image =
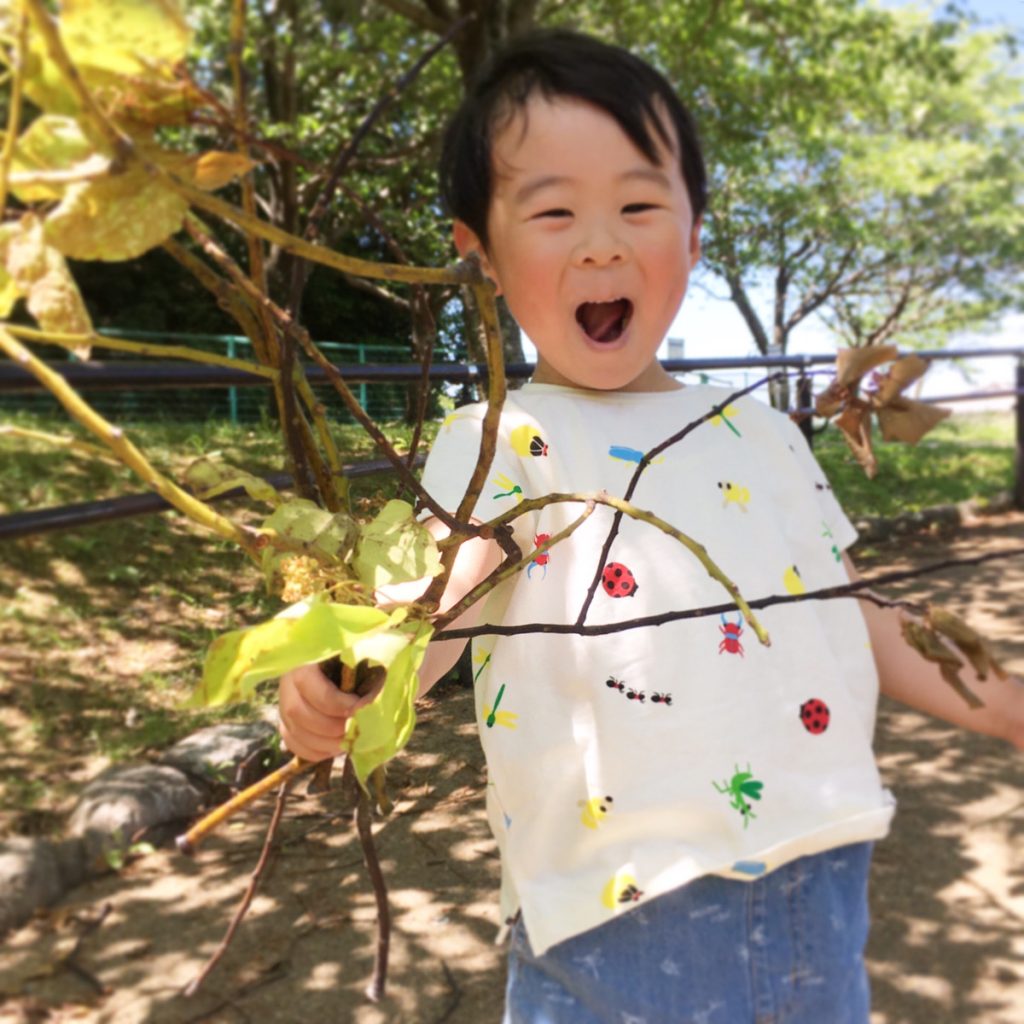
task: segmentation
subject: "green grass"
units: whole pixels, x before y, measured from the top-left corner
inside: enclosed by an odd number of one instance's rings
[[[878,474],[870,481],[850,452],[837,429],[831,427],[815,441],[815,454],[829,478],[837,497],[850,517],[884,516],[977,498],[988,498],[1014,487],[1014,423],[1012,413],[953,416],[942,423],[916,446],[885,443],[875,434],[875,448],[878,459]]]

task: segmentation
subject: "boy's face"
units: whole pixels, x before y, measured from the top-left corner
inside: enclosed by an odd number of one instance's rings
[[[683,300],[690,272],[699,257],[699,224],[695,224],[678,157],[652,132],[659,149],[660,165],[651,164],[607,112],[571,97],[549,101],[537,95],[495,137],[492,150],[494,189],[488,218],[489,246],[486,251],[474,233],[462,222],[455,223],[455,242],[461,254],[478,251],[485,271],[504,295],[514,317],[539,350],[534,381],[601,390],[647,391],[678,387],[657,361],[656,353]]]

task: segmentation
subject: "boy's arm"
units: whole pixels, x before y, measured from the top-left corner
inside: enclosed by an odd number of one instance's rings
[[[882,692],[896,700],[944,720],[979,733],[1004,739],[1024,751],[1024,682],[1012,675],[1001,681],[991,671],[986,680],[980,680],[966,659],[961,674],[964,683],[984,701],[984,707],[972,710],[941,676],[938,665],[923,657],[903,639],[900,624],[901,611],[896,608],[883,608],[863,600],[861,606],[868,629]],[[852,583],[860,577],[849,556],[844,554],[843,560]]]
[[[294,754],[308,761],[318,761],[338,754],[348,718],[362,705],[373,699],[375,692],[361,697],[341,692],[314,663],[294,669],[282,676],[279,685],[280,731],[287,747]],[[439,612],[444,613],[494,570],[501,563],[501,552],[496,542],[476,538],[461,544],[447,587],[439,605]],[[420,670],[418,696],[422,696],[455,664],[465,645],[464,639],[430,643]],[[423,595],[431,580],[427,578],[382,589],[377,595],[379,603],[384,606],[410,602]],[[479,621],[483,601],[480,601],[452,623],[452,628],[474,626]],[[448,535],[448,529],[434,519],[425,524],[438,540]]]

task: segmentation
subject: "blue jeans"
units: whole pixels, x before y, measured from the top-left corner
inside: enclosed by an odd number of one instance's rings
[[[873,843],[861,843],[798,859],[751,883],[707,876],[641,905],[605,924],[552,947],[542,957],[534,956],[521,917],[512,930],[504,1024],[868,1024],[870,997],[863,955],[868,930],[867,881]]]

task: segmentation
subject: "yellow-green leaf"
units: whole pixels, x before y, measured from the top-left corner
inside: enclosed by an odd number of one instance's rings
[[[44,114],[34,120],[18,139],[11,163],[10,185],[15,195],[25,203],[57,200],[62,196],[69,183],[60,179],[100,169],[107,164],[107,159],[82,132],[78,122],[72,118],[53,114]]]
[[[409,622],[398,628],[408,642],[396,650],[387,664],[387,674],[384,686],[373,702],[359,709],[349,722],[346,735],[351,759],[359,782],[365,786],[366,780],[376,767],[385,763],[405,746],[415,726],[414,704],[418,688],[418,670],[433,632],[430,624]]]
[[[344,560],[349,556],[355,543],[358,529],[357,524],[345,513],[333,513],[321,508],[308,499],[294,498],[283,503],[263,522],[263,528],[288,539],[302,544],[312,552],[319,552],[330,557]]]
[[[161,67],[168,69],[184,61],[190,40],[190,32],[177,0],[62,0],[60,23],[61,35],[73,61],[125,75],[136,75]]]
[[[281,502],[280,496],[275,488],[264,479],[225,463],[217,461],[207,456],[203,456],[195,461],[185,470],[184,481],[197,497],[203,500],[207,500],[239,487],[243,488],[249,496],[256,500],[266,501],[276,505]]]
[[[253,627],[224,634],[212,644],[205,660],[202,679],[189,702],[191,706],[210,706],[246,699],[259,682],[278,676],[295,667],[337,656],[351,668],[366,659],[386,667],[411,640],[407,626],[402,630],[405,617],[404,608],[389,614],[373,607],[336,604],[317,599],[291,609],[283,615]]]
[[[47,218],[46,227],[48,238],[62,253],[74,259],[120,261],[133,258],[160,244],[180,229],[188,207],[187,202],[139,166],[133,166],[125,172],[89,182],[69,186],[60,204]]]
[[[384,586],[437,575],[441,570],[440,558],[436,544],[428,530],[414,518],[414,510],[408,502],[391,500],[374,520],[362,527],[353,565],[360,580],[374,589]]]

